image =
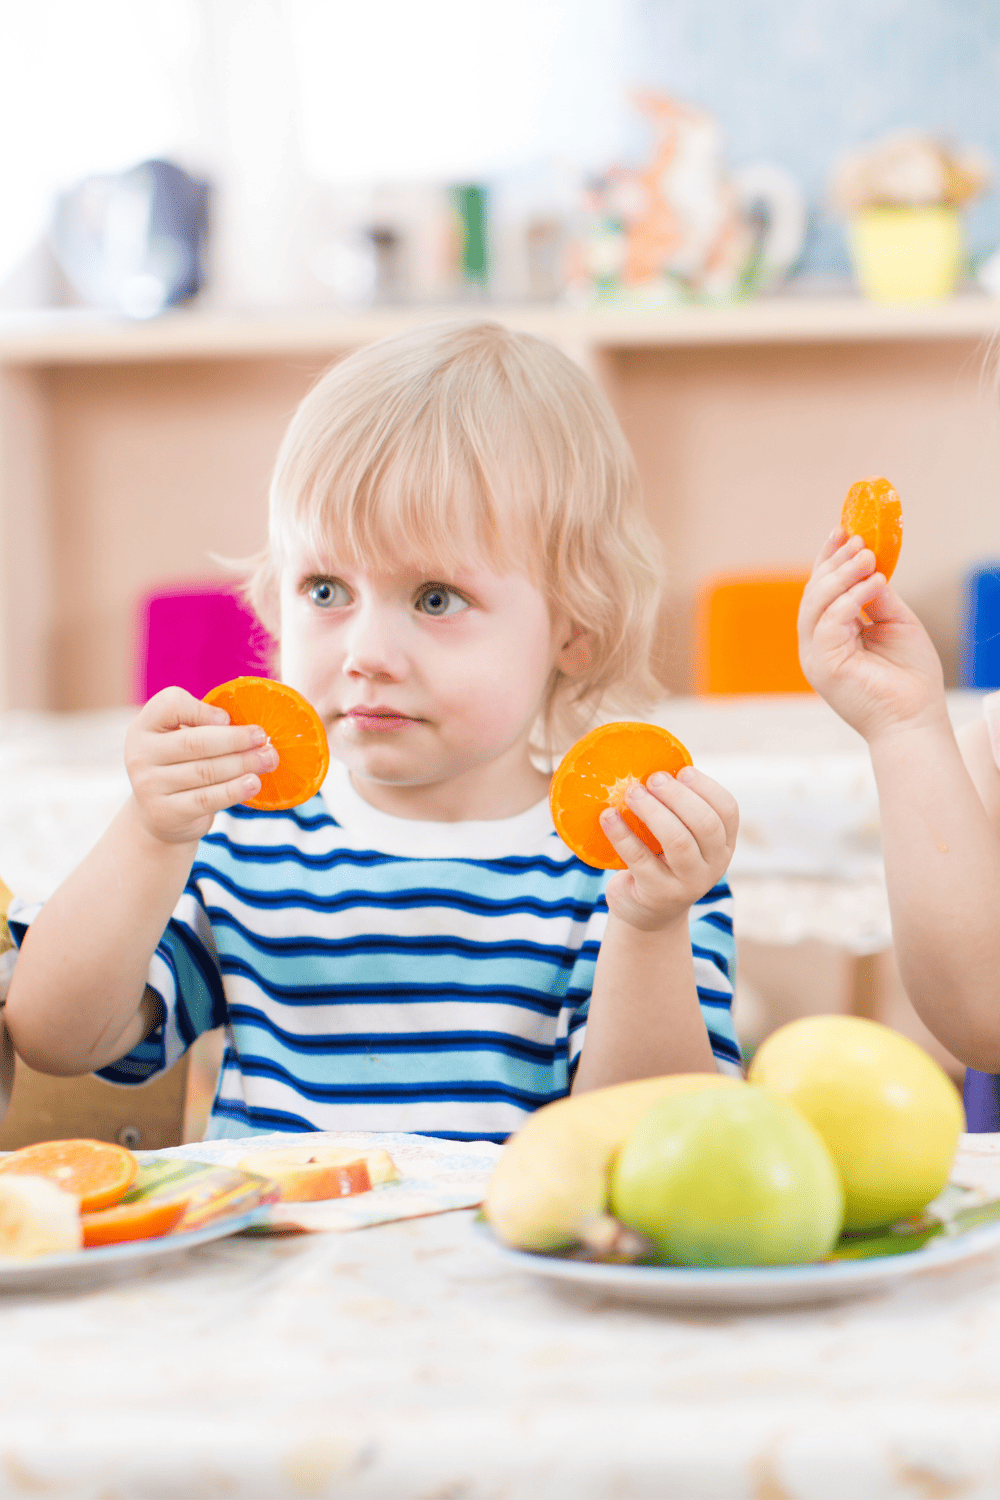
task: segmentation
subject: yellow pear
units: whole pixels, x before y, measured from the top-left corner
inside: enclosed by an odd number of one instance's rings
[[[698,1073],[644,1079],[570,1096],[539,1108],[507,1142],[490,1179],[483,1212],[501,1239],[512,1248],[545,1252],[570,1248],[606,1211],[609,1189],[609,1173],[613,1158],[648,1108],[668,1095],[722,1087],[745,1087],[739,1080],[718,1074]]]
[[[849,1230],[871,1229],[915,1214],[945,1188],[965,1121],[961,1099],[954,1084],[934,1060],[913,1041],[886,1026],[864,1018],[842,1015],[820,1015],[798,1019],[774,1032],[757,1051],[749,1074],[750,1080],[787,1097],[821,1134],[842,1176],[846,1197],[844,1227]]]

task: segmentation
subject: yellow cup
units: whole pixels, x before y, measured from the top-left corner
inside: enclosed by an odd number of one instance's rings
[[[962,222],[958,209],[950,205],[876,207],[859,211],[851,220],[849,237],[857,278],[866,297],[887,302],[922,302],[946,298],[953,292],[961,274],[965,258]]]

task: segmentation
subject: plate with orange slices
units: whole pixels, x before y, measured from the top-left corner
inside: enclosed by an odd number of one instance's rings
[[[0,1157],[0,1290],[43,1286],[69,1274],[86,1273],[146,1262],[228,1236],[253,1225],[278,1194],[274,1184],[258,1175],[213,1164],[145,1154],[140,1158],[123,1147],[103,1141],[78,1139],[38,1143]]]

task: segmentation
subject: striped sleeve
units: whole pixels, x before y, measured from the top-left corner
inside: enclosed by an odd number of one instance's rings
[[[201,1033],[225,1023],[226,1017],[222,978],[209,918],[199,888],[190,881],[155,952],[147,976],[147,983],[163,1004],[163,1021],[127,1055],[99,1070],[99,1076],[116,1084],[141,1084],[169,1069]]]
[[[225,1010],[222,983],[208,916],[196,887],[189,884],[151,961],[146,981],[163,1003],[164,1017],[160,1024],[126,1055],[97,1071],[97,1076],[119,1085],[140,1085],[170,1068],[201,1032],[225,1023]],[[18,947],[42,904],[14,900],[8,914],[10,929]]]
[[[735,984],[736,954],[733,926],[733,898],[728,884],[722,880],[691,907],[690,926],[698,999],[718,1071],[742,1077],[742,1056],[733,1023],[732,1010]]]
[[[603,891],[591,911],[584,937],[576,956],[567,990],[567,1054],[570,1084],[575,1076],[584,1044],[589,1006],[598,955],[607,924],[608,908]]]
[[[691,907],[689,920],[695,976],[699,1003],[718,1071],[743,1077],[742,1056],[732,1020],[736,959],[732,911],[732,894],[727,882],[720,882]],[[574,1076],[584,1044],[590,995],[593,986],[597,957],[609,914],[603,895],[592,915],[572,973],[567,999],[572,1003],[568,1026],[568,1053],[570,1077]]]

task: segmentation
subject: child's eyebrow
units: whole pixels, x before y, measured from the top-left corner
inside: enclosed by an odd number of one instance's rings
[[[342,581],[337,573],[330,571],[314,571],[300,575],[297,588],[300,592],[304,592],[319,582],[334,581]]]

